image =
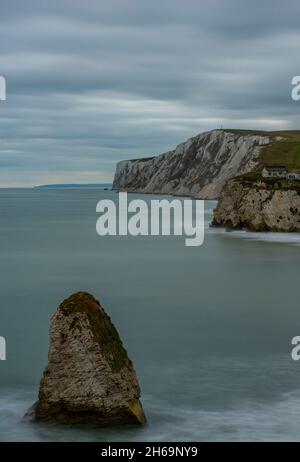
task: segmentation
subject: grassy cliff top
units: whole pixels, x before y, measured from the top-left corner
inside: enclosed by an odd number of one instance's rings
[[[258,130],[236,129],[223,129],[224,132],[233,133],[235,134],[247,136],[247,135],[252,136],[263,136],[276,137],[280,136],[289,138],[300,137],[300,130],[282,130],[272,131]]]
[[[267,165],[282,165],[286,166],[287,170],[291,171],[300,168],[300,134],[290,136],[283,140],[273,142],[266,146],[262,151],[260,159],[262,166]]]
[[[264,166],[269,165],[285,165],[288,171],[300,169],[300,130],[272,131],[244,130],[229,129],[224,131],[246,136],[248,135],[257,136],[268,136],[275,139],[267,145],[263,147],[261,151],[260,160],[257,171],[261,171]],[[282,137],[282,140],[277,140],[276,137]]]

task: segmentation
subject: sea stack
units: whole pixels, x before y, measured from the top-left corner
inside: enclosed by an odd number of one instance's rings
[[[40,384],[39,399],[35,407],[35,420],[50,421],[69,424],[80,423],[95,423],[100,425],[143,424],[146,420],[140,400],[140,389],[133,365],[124,348],[117,331],[101,305],[91,294],[84,292],[79,292],[72,295],[61,304],[52,319],[50,333],[50,346],[47,366]]]

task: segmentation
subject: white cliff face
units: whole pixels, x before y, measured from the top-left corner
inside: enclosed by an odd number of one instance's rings
[[[167,194],[186,195],[204,199],[214,199],[218,197],[226,181],[233,177],[253,170],[257,163],[261,147],[271,142],[270,136],[250,134],[246,135],[224,130],[214,130],[196,136],[177,146],[175,150],[166,153],[152,158],[122,161],[117,164],[113,185],[113,189],[133,192]]]

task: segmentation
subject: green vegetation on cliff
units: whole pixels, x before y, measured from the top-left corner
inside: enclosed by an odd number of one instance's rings
[[[294,170],[300,168],[300,136],[299,131],[286,139],[273,142],[268,145],[262,150],[261,161],[263,165],[284,165],[288,171]]]
[[[261,171],[262,168],[267,165],[285,165],[288,171],[300,169],[300,130],[278,131],[271,131],[247,130],[231,129],[226,131],[241,135],[264,136],[268,136],[275,139],[261,150],[260,162],[257,171]],[[278,137],[285,138],[281,140],[276,139]]]
[[[282,178],[262,178],[262,171],[265,166],[285,166],[286,170],[290,172],[296,170],[300,171],[300,131],[276,131],[270,132],[246,130],[227,130],[242,135],[267,135],[271,138],[271,142],[263,147],[262,147],[259,161],[254,171],[245,174],[237,177],[238,180],[246,184],[262,181],[269,187],[273,188],[290,189],[300,190],[300,181],[293,181]]]

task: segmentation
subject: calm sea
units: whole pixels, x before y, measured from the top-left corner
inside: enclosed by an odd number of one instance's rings
[[[200,247],[185,247],[182,237],[98,237],[95,231],[96,203],[103,198],[117,199],[115,192],[96,190],[0,190],[0,334],[7,340],[7,361],[0,361],[0,441],[42,441],[195,440],[199,441],[222,440],[300,440],[300,363],[290,360],[291,338],[300,334],[299,283],[300,239],[298,235],[235,233],[208,228],[215,202],[206,202],[206,232],[204,245]],[[98,429],[91,427],[68,427],[20,422],[24,413],[37,397],[39,381],[47,361],[49,320],[59,303],[70,294],[79,290],[90,291],[99,299],[118,329],[136,369],[142,389],[142,400],[149,423],[143,428]],[[152,196],[141,196],[149,201]]]

